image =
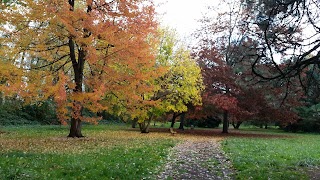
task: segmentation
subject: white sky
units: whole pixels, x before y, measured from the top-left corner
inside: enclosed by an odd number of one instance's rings
[[[202,15],[206,10],[207,5],[214,4],[215,0],[153,0],[156,4],[160,3],[164,3],[157,9],[159,13],[163,14],[163,15],[162,19],[163,25],[175,28],[182,38],[186,38],[193,32],[197,29],[197,19],[201,19]]]

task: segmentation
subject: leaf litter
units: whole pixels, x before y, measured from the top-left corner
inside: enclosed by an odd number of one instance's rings
[[[172,149],[168,157],[167,162],[164,168],[163,172],[158,175],[157,179],[165,180],[166,179],[177,179],[181,180],[186,179],[204,179],[208,180],[215,179],[221,179],[226,180],[233,179],[234,171],[231,163],[225,155],[221,149],[220,144],[218,139],[212,139],[203,138],[199,139],[191,139],[184,141],[176,146],[172,148]]]

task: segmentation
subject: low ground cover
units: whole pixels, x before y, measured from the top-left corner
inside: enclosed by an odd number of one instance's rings
[[[295,134],[281,133],[273,131],[272,134],[282,134],[285,136],[281,138],[257,138],[253,137],[249,138],[244,138],[234,137],[226,139],[222,142],[223,148],[228,155],[230,157],[234,167],[237,171],[237,179],[310,179],[312,175],[318,176],[319,174],[315,174],[312,170],[320,166],[320,146],[319,135],[305,134]],[[263,133],[268,133],[265,129]]]
[[[128,179],[157,179],[157,175],[163,171],[172,147],[184,142],[210,142],[221,143],[223,149],[232,163],[235,171],[235,178],[240,179],[310,179],[310,177],[320,177],[318,170],[320,166],[320,146],[319,135],[284,133],[278,130],[251,129],[239,130],[231,129],[229,134],[222,134],[220,129],[187,129],[183,131],[177,130],[177,134],[173,136],[169,133],[168,128],[152,128],[150,134],[143,134],[137,129],[133,129],[124,125],[84,125],[83,132],[86,138],[67,138],[68,127],[61,126],[13,126],[0,128],[0,179]]]
[[[0,135],[0,179],[125,179],[129,177],[132,179],[152,178],[157,172],[167,154],[169,149],[175,145],[178,141],[156,133],[145,135],[132,131],[126,131],[123,126],[91,126],[85,127],[84,133],[88,136],[87,138],[77,139],[66,138],[67,127],[51,126],[34,126],[30,127],[20,127],[2,128]]]

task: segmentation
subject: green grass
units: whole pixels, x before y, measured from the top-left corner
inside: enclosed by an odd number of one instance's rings
[[[114,179],[156,179],[156,175],[161,171],[166,160],[170,148],[180,141],[194,138],[199,140],[200,136],[178,134],[177,136],[172,136],[168,133],[157,133],[141,134],[138,129],[134,131],[128,131],[127,125],[100,125],[96,126],[84,125],[83,134],[88,137],[78,139],[66,138],[69,128],[62,126],[20,126],[0,127],[0,179]],[[247,134],[254,133],[252,137],[228,137],[222,141],[223,149],[230,158],[236,170],[236,179],[309,179],[307,172],[309,168],[320,165],[320,146],[319,135],[284,133],[276,129],[266,130],[257,128],[253,129],[248,128],[240,132]],[[254,138],[255,134],[266,134],[279,135],[268,138]],[[214,159],[205,165],[216,167]],[[217,137],[209,137],[205,136],[206,140]]]
[[[154,175],[158,173],[167,156],[168,150],[178,142],[175,140],[157,135],[147,134],[141,134],[137,131],[129,131],[123,130],[126,126],[116,126],[112,125],[104,126],[99,126],[85,126],[83,132],[88,138],[77,139],[67,138],[68,130],[66,127],[52,126],[38,126],[12,127],[0,128],[0,135],[0,179],[99,179],[146,179],[150,178],[154,179]]]
[[[320,166],[320,146],[319,135],[283,134],[291,137],[285,138],[232,138],[226,139],[222,142],[224,151],[227,152],[228,156],[230,157],[235,169],[237,170],[237,179],[309,179],[307,172],[307,169],[315,166]]]

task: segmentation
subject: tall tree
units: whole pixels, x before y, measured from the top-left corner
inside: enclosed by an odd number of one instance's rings
[[[244,15],[241,5],[238,1],[225,0],[220,2],[219,6],[225,6],[224,10],[220,10],[215,7],[209,7],[208,13],[200,20],[202,24],[201,28],[195,33],[195,37],[200,41],[194,49],[195,55],[201,62],[206,83],[206,98],[210,98],[211,102],[223,110],[223,133],[228,133],[229,117],[230,110],[236,108],[237,104],[236,99],[234,96],[239,90],[238,84],[236,83],[237,73],[234,71],[236,63],[242,61],[245,56],[246,49],[240,49],[241,46],[245,44],[250,44],[251,39],[247,35],[246,30],[240,23]]]
[[[160,32],[160,43],[158,47],[157,65],[166,69],[166,72],[154,81],[156,87],[154,93],[148,97],[159,102],[152,108],[150,116],[154,117],[158,116],[162,116],[167,113],[173,114],[172,125],[173,126],[175,120],[178,116],[187,111],[189,105],[201,105],[201,93],[203,89],[203,81],[200,68],[196,61],[190,56],[190,52],[184,45],[180,45],[175,33],[173,30],[163,29]],[[150,122],[151,118],[147,121]]]
[[[155,65],[154,51],[153,49],[155,40],[150,38],[157,31],[157,23],[154,17],[155,13],[153,3],[148,0],[124,0],[102,1],[95,0],[41,1],[26,0],[9,4],[5,2],[1,2],[0,39],[2,45],[0,51],[0,66],[2,79],[1,90],[7,95],[18,94],[26,103],[48,98],[52,98],[56,101],[58,108],[58,115],[62,122],[71,119],[71,125],[69,137],[82,137],[81,128],[81,121],[96,122],[97,118],[84,117],[81,111],[85,108],[93,112],[112,109],[114,104],[122,104],[124,108],[131,107],[138,101],[142,104],[146,102],[139,94],[153,90],[147,82],[158,75],[152,69]]]
[[[271,1],[265,0],[251,1],[243,0],[244,7],[254,16],[247,19],[247,23],[251,24],[255,39],[259,40],[259,51],[251,56],[256,57],[252,65],[252,72],[263,81],[271,81],[276,79],[280,79],[285,82],[285,87],[292,87],[299,79],[299,84],[303,87],[306,97],[303,102],[307,104],[308,113],[312,113],[312,106],[318,103],[318,84],[319,79],[317,76],[318,73],[320,53],[320,26],[319,22],[320,18],[319,13],[320,12],[319,1],[307,0],[293,0]],[[268,69],[259,65],[263,63],[268,65]],[[302,118],[306,114],[302,112]],[[310,118],[306,115],[306,119]],[[290,95],[290,92],[285,93]]]
[[[283,113],[287,112],[288,117],[294,117],[292,120],[296,119],[295,113],[291,111],[290,105],[297,105],[296,101],[291,99],[297,94],[292,91],[292,94],[287,93],[286,90],[297,90],[293,85],[285,86],[283,81],[275,81],[263,84],[259,84],[260,81],[251,72],[252,65],[256,60],[256,54],[260,52],[260,41],[256,39],[251,30],[252,25],[246,21],[253,17],[247,12],[250,12],[241,1],[233,1],[225,0],[220,2],[226,8],[222,10],[218,10],[214,8],[209,8],[209,13],[205,15],[201,21],[203,25],[195,35],[199,42],[194,49],[195,55],[198,59],[203,69],[204,78],[206,86],[206,90],[204,96],[206,107],[210,107],[209,103],[214,106],[222,113],[223,121],[223,133],[227,133],[230,119],[234,122],[236,129],[244,121],[248,119],[257,119],[260,121],[268,122],[272,117],[263,112],[267,109],[280,115],[274,117],[279,117],[278,120],[285,121],[280,116],[282,113],[276,109],[281,109]],[[268,72],[269,63],[265,62],[259,63],[260,71]],[[282,100],[287,97],[287,101]]]
[[[244,8],[252,14],[251,18],[246,19],[246,23],[251,24],[252,35],[259,41],[259,50],[255,55],[255,60],[252,66],[252,70],[256,75],[264,80],[270,80],[280,78],[285,78],[290,82],[291,78],[296,76],[302,79],[304,71],[312,64],[319,64],[320,51],[320,44],[319,39],[320,34],[319,15],[320,9],[318,1],[308,0],[281,0],[271,1],[267,0],[251,1],[243,0]],[[261,63],[268,63],[269,71],[261,71],[259,68]],[[302,80],[301,85],[305,86]]]

